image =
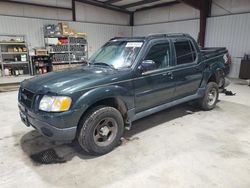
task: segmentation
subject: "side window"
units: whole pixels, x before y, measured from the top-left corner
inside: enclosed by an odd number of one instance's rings
[[[145,60],[150,60],[154,61],[156,65],[155,70],[165,68],[170,66],[170,47],[168,42],[165,43],[157,44],[156,44],[152,46],[148,52],[148,53],[145,58]]]
[[[191,49],[193,57],[193,61],[197,60],[196,59],[196,57],[197,55],[193,44],[190,42]]]
[[[178,41],[174,43],[176,53],[177,65],[190,63],[194,62],[196,58],[196,54],[194,48],[190,43],[189,41]]]

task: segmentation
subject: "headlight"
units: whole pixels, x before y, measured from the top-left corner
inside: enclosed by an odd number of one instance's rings
[[[62,96],[46,96],[45,94],[41,100],[39,106],[39,110],[50,112],[58,112],[67,111],[70,107],[72,101],[70,97]]]

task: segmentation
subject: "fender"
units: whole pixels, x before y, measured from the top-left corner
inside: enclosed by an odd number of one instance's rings
[[[206,87],[208,81],[212,78],[215,82],[219,84],[221,78],[225,76],[223,69],[224,65],[220,60],[221,59],[217,60],[217,62],[214,62],[210,64],[211,60],[210,62],[206,62],[206,67],[204,71],[203,72],[203,76],[202,80],[201,85],[200,87],[202,88]]]
[[[130,90],[129,90],[126,88],[116,85],[109,85],[111,86],[100,87],[92,89],[88,91],[83,94],[74,102],[75,106],[72,107],[75,109],[81,109],[84,111],[83,112],[89,107],[99,101],[110,98],[115,98],[123,102],[127,109],[128,110],[132,108],[134,108],[134,94],[132,89]]]

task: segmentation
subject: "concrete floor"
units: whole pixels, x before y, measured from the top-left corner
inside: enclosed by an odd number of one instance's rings
[[[211,187],[240,188],[250,188],[250,87],[236,81],[236,83],[230,85],[228,89],[237,92],[236,96],[226,96],[221,93],[220,100],[215,110],[208,112],[203,112],[187,104],[170,109],[135,122],[132,130],[126,133],[121,146],[105,156],[97,157],[88,156],[80,151],[74,144],[69,145],[55,144],[49,142],[32,129],[24,126],[19,119],[17,105],[17,92],[0,93],[0,120],[1,124],[0,141],[0,187],[84,187],[88,188],[101,187],[118,188],[151,187],[181,187],[185,188],[192,187],[202,188]],[[30,155],[49,148],[53,148],[62,157],[68,161],[64,163],[45,165],[32,162]]]

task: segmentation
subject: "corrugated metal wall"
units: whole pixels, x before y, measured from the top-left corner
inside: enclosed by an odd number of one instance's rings
[[[91,54],[94,52],[102,45],[110,39],[116,36],[128,37],[132,36],[132,27],[128,26],[111,25],[103,24],[82,23],[80,22],[69,22],[71,27],[75,29],[77,31],[82,31],[87,33],[88,40],[89,44],[89,54]]]
[[[121,25],[129,25],[129,23],[130,19],[129,14],[122,13],[117,11],[113,11],[111,10],[98,7],[82,3],[78,2],[76,2],[76,20],[78,21],[94,23],[105,23]]]
[[[45,7],[22,4],[19,4],[7,2],[0,1],[0,15],[7,15],[24,17],[37,18],[51,19],[62,20],[72,20],[72,10],[53,8]],[[48,0],[41,2],[46,5],[58,6],[62,7],[71,8],[71,2],[69,1],[65,2],[65,0],[61,1],[61,0],[57,2],[57,1],[54,0],[50,2]],[[37,0],[32,3],[39,3],[39,1]],[[28,2],[33,2],[31,1],[25,1]]]
[[[67,8],[71,7],[71,1],[69,0],[41,0],[43,1],[39,0],[12,0],[10,1],[20,2],[24,2],[37,4],[41,4],[41,3],[45,5],[52,6],[69,7]]]
[[[27,0],[24,2],[30,2],[35,4],[31,5],[16,3],[12,3],[8,2],[0,1],[0,15],[17,16],[21,17],[36,18],[50,19],[59,20],[65,20],[72,21],[72,19],[71,0],[47,0],[43,1],[35,0]],[[129,14],[119,12],[99,7],[86,4],[80,2],[76,2],[75,8],[76,16],[76,20],[80,22],[95,23],[99,23],[119,25],[125,25],[129,26],[130,17]],[[57,6],[65,8],[58,8],[46,7],[38,6],[37,4]],[[17,0],[20,1],[22,0]]]
[[[239,13],[249,12],[250,10],[250,1],[248,0],[214,0],[212,1],[211,14],[213,16],[224,15],[228,15],[232,14]]]
[[[224,46],[229,49],[230,53],[233,57],[243,57],[245,53],[250,54],[250,12],[249,14],[229,15],[225,16],[215,17],[208,18],[206,36],[206,47],[219,47]],[[160,33],[181,32],[188,33],[196,39],[198,35],[199,29],[199,20],[191,20],[187,21],[181,21],[171,22],[159,24],[154,24],[138,26],[134,26],[133,31],[133,36],[146,35],[156,33]]]
[[[134,24],[137,25],[154,24],[158,23],[162,23],[166,22],[183,20],[199,18],[199,11],[183,3],[182,3],[171,6],[168,6],[151,9],[142,11],[135,12],[134,17]]]
[[[44,46],[44,41],[43,28],[44,24],[56,24],[60,21],[40,19],[30,18],[15,17],[9,16],[0,16],[0,26],[1,30],[0,34],[9,34],[18,35],[16,34],[25,35],[27,39],[30,49],[36,47],[40,47]],[[132,28],[129,26],[122,26],[102,24],[97,24],[78,22],[68,22],[72,28],[79,32],[86,32],[87,34],[89,45],[89,54],[92,54],[96,50],[104,43],[111,38],[117,36],[132,36]]]
[[[79,22],[73,22],[69,21],[70,25],[76,30],[88,33],[89,49],[90,55],[106,41],[115,36],[131,36],[133,31],[134,36],[151,34],[156,33],[166,33],[181,32],[188,33],[196,39],[199,31],[199,20],[197,19],[182,21],[171,21],[180,17],[180,15],[167,17],[166,23],[149,24],[153,20],[148,18],[143,21],[142,17],[146,16],[148,12],[143,12],[138,14],[136,19],[136,13],[135,16],[137,26],[132,27],[128,26],[123,26],[104,24],[98,24]],[[233,58],[234,62],[230,76],[233,77],[238,77],[240,64],[240,59],[246,53],[250,54],[250,39],[249,35],[250,27],[250,13],[244,13],[246,14],[228,15],[208,18],[206,42],[206,46],[211,47],[222,46],[226,46],[229,50]],[[0,34],[19,34],[26,35],[29,43],[29,48],[39,47],[44,46],[43,33],[42,29],[44,24],[58,23],[58,21],[46,19],[27,18],[8,16],[0,16]],[[127,18],[118,23],[123,24],[127,23]],[[159,21],[164,21],[163,17],[157,17]],[[6,8],[0,6],[0,12],[6,9]],[[181,15],[186,15],[186,13],[182,13]],[[196,17],[196,12],[193,16]],[[153,12],[152,15],[157,14]],[[144,24],[146,25],[139,25]]]
[[[225,16],[208,18],[208,22],[206,34],[206,47],[227,47],[233,59],[233,64],[231,72],[230,77],[238,78],[239,74],[240,65],[240,61],[244,54],[250,54],[250,14],[229,15]]]
[[[206,35],[206,46],[226,46],[234,57],[243,57],[244,53],[250,53],[250,13],[248,14],[235,15],[216,17],[208,18],[208,21]]]
[[[239,74],[240,66],[240,62],[245,53],[250,55],[250,13],[245,13],[247,14],[229,15],[208,18],[207,28],[206,35],[206,47],[227,47],[233,59],[233,63],[229,77],[238,78]],[[148,25],[136,26],[133,29],[133,36],[146,35],[156,33],[162,33],[181,32],[188,33],[196,39],[198,35],[199,29],[199,20],[191,20],[189,21],[181,21],[171,22],[159,24],[152,24]]]
[[[158,24],[154,24],[138,26],[134,26],[133,29],[133,35],[135,36],[152,34],[157,33],[187,33],[194,37],[196,39],[197,39],[199,30],[199,20],[197,19],[194,20],[182,21],[171,22]]]

